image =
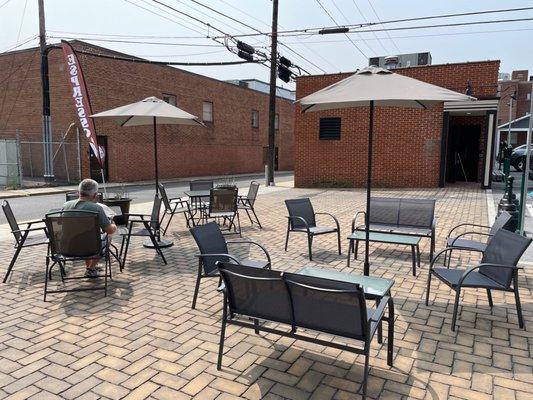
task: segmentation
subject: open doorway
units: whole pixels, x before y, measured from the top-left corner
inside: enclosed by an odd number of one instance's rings
[[[447,151],[447,182],[454,182],[459,181],[474,182],[478,182],[478,176],[480,153],[480,149],[481,125],[476,124],[474,125],[452,125],[449,131]]]

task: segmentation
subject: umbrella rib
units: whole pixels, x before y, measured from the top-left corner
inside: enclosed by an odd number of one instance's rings
[[[428,108],[421,102],[417,100],[415,100],[415,102],[422,106],[425,110],[426,109]]]
[[[122,127],[124,127],[126,123],[127,123],[135,116],[131,115],[133,116],[129,116],[124,122],[119,125]]]

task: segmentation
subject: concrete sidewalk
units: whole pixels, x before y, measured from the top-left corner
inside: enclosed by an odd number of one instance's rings
[[[51,186],[12,190],[0,190],[0,199],[18,198],[20,197],[35,196],[65,193],[71,191],[76,191],[78,187],[77,185],[64,185],[62,186]],[[160,183],[167,184],[186,182],[197,179],[206,179],[221,180],[245,178],[257,178],[258,181],[264,181],[264,174],[260,173],[249,173],[245,174],[239,174],[211,176],[182,177],[178,178],[160,179]],[[106,190],[111,191],[114,189],[125,187],[149,186],[154,184],[154,180],[150,180],[146,181],[126,182],[115,183],[111,182],[106,183]],[[294,172],[291,171],[277,171],[276,174],[277,177],[290,175]]]

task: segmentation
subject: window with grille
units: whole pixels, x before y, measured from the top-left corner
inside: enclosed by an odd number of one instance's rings
[[[340,140],[341,134],[341,117],[328,117],[326,118],[320,118],[319,135],[319,140]]]

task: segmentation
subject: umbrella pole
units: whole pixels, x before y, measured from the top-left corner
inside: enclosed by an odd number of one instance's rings
[[[369,252],[370,214],[370,201],[371,195],[372,173],[372,162],[373,140],[373,128],[374,106],[374,102],[375,101],[371,100],[369,110],[369,121],[368,144],[367,178],[367,191],[366,202],[365,225],[365,250],[364,273],[365,276],[368,276],[370,267],[369,260]]]
[[[155,179],[155,183],[156,195],[159,195],[158,188],[158,152],[157,137],[156,118],[154,115],[153,120],[153,129],[154,139],[153,137],[154,145],[154,151]]]

